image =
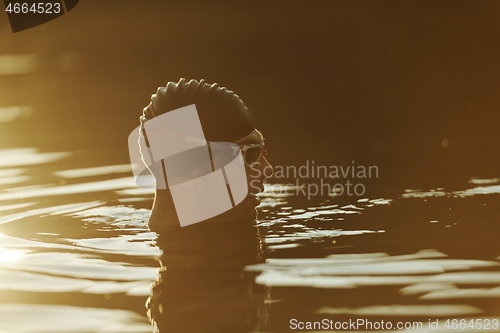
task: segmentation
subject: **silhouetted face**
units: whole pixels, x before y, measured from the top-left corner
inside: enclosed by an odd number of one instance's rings
[[[246,166],[248,189],[249,193],[246,199],[229,212],[241,215],[241,218],[250,219],[255,219],[257,216],[257,212],[256,208],[260,203],[260,198],[256,195],[264,190],[264,180],[271,177],[274,171],[272,167],[267,160],[265,156],[266,152],[263,146],[264,138],[262,134],[258,130],[254,130],[253,132],[237,141],[235,143],[241,147]]]
[[[254,221],[257,216],[257,212],[256,207],[260,204],[260,200],[257,195],[264,190],[264,181],[273,175],[273,169],[265,157],[265,151],[263,144],[264,139],[262,135],[258,130],[254,130],[248,135],[234,142],[240,147],[245,161],[245,167],[248,189],[248,194],[246,198],[233,208],[221,214],[199,223],[212,223],[238,221]],[[150,227],[174,225],[178,225],[176,210],[170,191],[167,189],[157,189],[152,214],[149,223]]]

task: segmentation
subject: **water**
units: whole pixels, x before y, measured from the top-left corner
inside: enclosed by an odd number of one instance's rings
[[[95,151],[41,152],[35,148],[0,149],[0,332],[72,333],[107,332],[153,332],[150,316],[162,332],[297,332],[290,326],[331,320],[338,323],[361,319],[373,322],[423,322],[422,331],[478,331],[476,323],[488,323],[488,331],[497,331],[494,321],[500,318],[500,249],[498,244],[500,208],[500,179],[472,179],[457,189],[408,189],[387,197],[360,198],[326,197],[313,200],[276,193],[276,187],[268,186],[262,196],[258,228],[237,222],[227,225],[208,226],[201,224],[185,228],[171,228],[158,234],[147,227],[153,192],[135,187],[126,160],[119,163]],[[466,319],[466,326],[451,327],[453,318]],[[439,323],[439,329],[429,329],[429,321]],[[359,330],[372,330],[362,325]]]

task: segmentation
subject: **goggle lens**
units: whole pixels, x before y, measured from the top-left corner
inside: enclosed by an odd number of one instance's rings
[[[251,147],[246,150],[244,155],[245,161],[247,165],[251,166],[260,160],[263,154],[262,147],[258,146],[254,146],[256,147]]]

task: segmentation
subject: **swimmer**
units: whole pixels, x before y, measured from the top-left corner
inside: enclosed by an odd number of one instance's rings
[[[216,84],[208,84],[204,81],[181,79],[178,83],[170,82],[164,87],[160,87],[152,97],[151,102],[144,110],[141,122],[145,123],[164,113],[194,104],[207,142],[226,142],[236,144],[241,152],[245,166],[248,195],[230,210],[204,221],[181,227],[171,191],[157,186],[149,227],[158,234],[156,245],[163,251],[160,260],[161,270],[147,303],[148,315],[156,332],[165,333],[169,332],[182,333],[194,332],[205,333],[232,333],[257,332],[265,329],[268,321],[268,308],[269,288],[255,283],[255,272],[245,271],[246,266],[264,262],[262,239],[259,229],[256,225],[257,207],[260,202],[257,194],[263,190],[265,180],[272,175],[273,169],[267,160],[263,134],[256,129],[248,109],[237,94]],[[162,175],[154,175],[158,182]]]
[[[141,121],[146,122],[164,113],[194,104],[196,107],[206,141],[211,142],[227,142],[236,144],[240,147],[245,165],[248,188],[248,194],[244,200],[231,209],[202,223],[230,221],[235,219],[253,221],[258,217],[256,208],[260,202],[257,194],[264,190],[264,180],[273,175],[273,169],[265,157],[266,153],[263,134],[256,129],[252,116],[248,109],[239,96],[232,91],[214,84],[209,84],[203,81],[181,79],[178,83],[170,82],[164,87],[160,87],[152,97],[151,102],[144,110]],[[155,198],[149,224],[151,229],[155,229],[167,226],[179,225],[179,221],[174,204],[171,191],[167,189],[161,189],[157,187],[155,191]]]

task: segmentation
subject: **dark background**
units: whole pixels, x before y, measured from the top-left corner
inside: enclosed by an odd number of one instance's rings
[[[45,150],[103,150],[114,163],[126,163],[128,158],[127,135],[138,123],[138,117],[157,87],[180,78],[203,78],[234,90],[250,108],[260,130],[266,135],[270,161],[276,165],[303,165],[307,159],[326,165],[374,165],[379,166],[380,178],[375,186],[383,191],[394,188],[459,187],[470,177],[499,177],[500,63],[500,1],[278,1],[221,2],[144,0],[82,0],[71,12],[41,26],[13,34],[5,12],[0,13],[0,55],[36,53],[39,61],[36,71],[26,74],[0,75],[0,108],[18,105],[33,105],[31,116],[0,124],[0,148],[35,146]],[[441,146],[444,138],[450,143],[448,149]]]

